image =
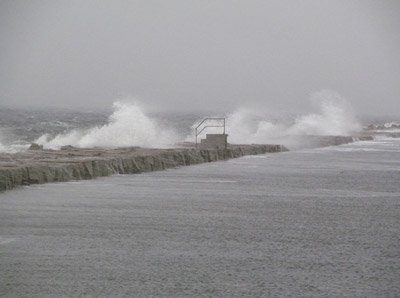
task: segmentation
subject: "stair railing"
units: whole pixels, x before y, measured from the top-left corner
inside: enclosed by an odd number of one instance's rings
[[[223,134],[225,134],[225,118],[221,118],[207,117],[209,118],[204,118],[198,125],[195,129],[195,139],[196,149],[198,146],[198,137],[206,128],[215,127],[219,127],[223,128]],[[209,125],[203,126],[199,131],[199,129],[204,122],[209,121],[209,120],[213,120],[222,121],[222,124],[218,125]]]

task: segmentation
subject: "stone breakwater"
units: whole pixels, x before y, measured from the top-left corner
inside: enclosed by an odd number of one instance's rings
[[[346,144],[358,141],[368,141],[373,140],[373,136],[369,135],[357,136],[358,137],[346,136],[315,136],[309,135],[311,136],[301,136],[291,138],[296,142],[298,149],[313,148],[333,146],[337,146],[339,145]]]
[[[196,149],[192,148],[162,149],[147,149],[136,147],[113,149],[80,149],[69,146],[64,147],[60,150],[33,150],[12,154],[0,154],[0,191],[11,189],[17,186],[53,182],[88,179],[116,174],[130,174],[154,171],[183,166],[229,159],[249,155],[288,151],[286,147],[279,145],[232,145],[225,149]]]
[[[103,149],[99,148],[83,149],[66,146],[59,150],[44,150],[37,145],[31,148],[36,149],[13,154],[0,154],[0,191],[11,189],[17,186],[53,182],[88,179],[116,174],[130,174],[154,171],[183,166],[229,159],[249,155],[288,151],[287,147],[280,145],[229,145],[227,149],[203,149],[187,148],[165,149],[148,149],[136,147],[113,149]],[[300,136],[294,139],[300,148],[313,148],[339,145],[364,140],[373,140],[372,136],[353,137],[349,136]]]

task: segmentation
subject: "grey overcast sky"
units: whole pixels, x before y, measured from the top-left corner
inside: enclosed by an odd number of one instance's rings
[[[357,1],[347,0],[258,1],[244,0],[215,1],[207,0],[198,1],[150,0],[137,1],[43,0],[0,0],[0,106],[68,107],[77,108],[109,107],[117,98],[137,98],[145,105],[162,109],[196,110],[210,107],[228,111],[240,106],[254,106],[279,110],[301,111],[307,108],[309,94],[322,89],[329,89],[338,92],[348,99],[359,113],[376,114],[400,114],[400,0]]]

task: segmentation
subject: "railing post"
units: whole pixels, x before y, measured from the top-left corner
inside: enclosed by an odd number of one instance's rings
[[[197,132],[197,126],[195,129],[195,140],[196,150],[198,146],[197,145],[197,135],[198,137]]]
[[[197,149],[198,147],[198,142],[197,138],[199,134],[201,134],[204,130],[205,129],[211,127],[223,127],[223,133],[225,136],[226,132],[226,127],[225,118],[204,118],[195,128],[195,145]],[[198,130],[205,121],[207,121],[208,120],[216,120],[223,121],[223,125],[207,125],[203,127],[200,131],[200,133]],[[225,147],[226,149],[226,145],[225,143]]]

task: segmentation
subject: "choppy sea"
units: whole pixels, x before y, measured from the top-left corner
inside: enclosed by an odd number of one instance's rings
[[[355,135],[369,124],[396,125],[395,132],[400,133],[399,119],[391,117],[358,119],[344,107],[335,103],[322,101],[319,110],[302,115],[283,114],[275,115],[247,109],[239,109],[227,114],[221,113],[216,114],[203,112],[190,113],[186,112],[152,112],[143,108],[138,104],[126,102],[115,102],[112,110],[97,111],[82,111],[51,109],[22,109],[0,108],[0,153],[11,153],[26,150],[32,142],[43,145],[45,149],[58,149],[62,146],[69,145],[80,147],[121,147],[134,146],[164,148],[172,147],[183,141],[194,141],[193,128],[205,117],[226,117],[226,130],[229,135],[228,141],[234,144],[254,144],[277,143],[282,144],[287,136],[316,135]],[[209,128],[198,137],[203,138],[205,133],[222,133],[221,128]],[[219,125],[222,123],[208,122],[207,125]]]
[[[94,180],[27,186],[0,194],[0,296],[5,297],[400,297],[400,139],[380,136],[373,140],[339,146],[261,155],[136,175],[118,175]],[[21,119],[2,125],[3,146],[26,145],[46,133],[56,136],[74,129],[92,129],[94,124],[101,128],[109,122],[108,116],[75,113],[64,118],[54,113],[45,118],[42,113],[32,120],[36,125],[21,124]],[[190,125],[199,115],[190,115],[183,119]]]
[[[163,147],[172,145],[176,142],[185,140],[187,136],[192,134],[192,124],[205,115],[201,113],[150,112],[146,113],[140,106],[125,104],[116,104],[113,111],[104,110],[84,111],[53,109],[30,109],[0,108],[0,152],[14,153],[25,150],[34,142],[44,145],[48,149],[56,149],[64,145],[71,145],[79,147],[91,147],[95,146],[110,147],[134,146]]]

